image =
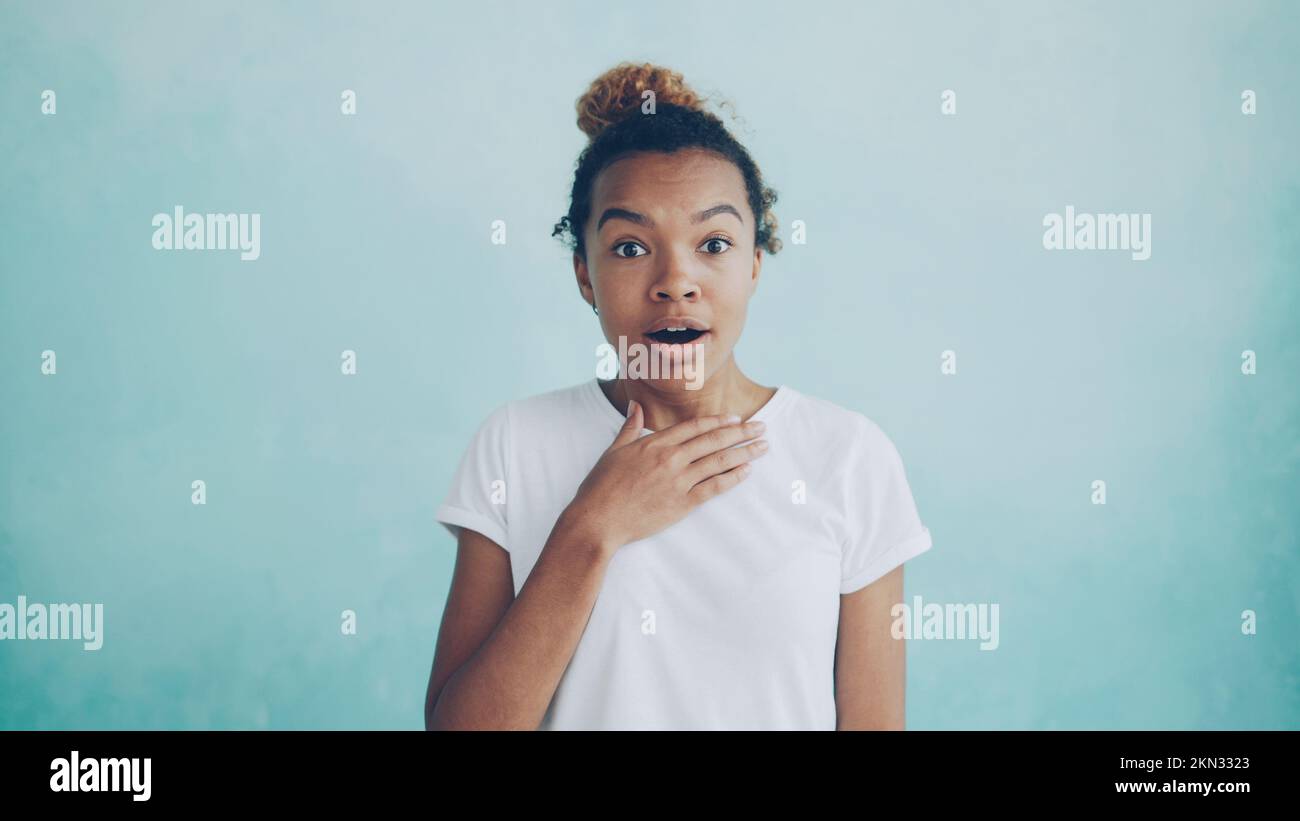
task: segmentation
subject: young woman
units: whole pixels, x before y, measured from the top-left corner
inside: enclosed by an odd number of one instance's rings
[[[598,379],[499,406],[479,427],[435,516],[459,539],[452,585],[440,628],[424,711],[429,729],[843,729],[904,727],[905,641],[891,636],[891,607],[902,600],[904,561],[931,548],[893,442],[868,417],[790,388],[762,386],[743,374],[733,356],[766,252],[780,250],[770,206],[776,200],[747,152],[676,74],[656,66],[622,64],[599,77],[578,101],[579,127],[592,138],[578,160],[569,212],[555,228],[569,239],[579,293],[596,311],[605,340],[618,350],[652,350],[662,368],[622,367],[615,379]]]

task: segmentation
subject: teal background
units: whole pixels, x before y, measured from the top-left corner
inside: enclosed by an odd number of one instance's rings
[[[417,728],[455,544],[431,515],[474,428],[499,403],[593,377],[599,330],[551,226],[565,212],[573,164],[584,143],[572,106],[594,76],[622,59],[659,61],[732,102],[744,121],[734,126],[779,194],[778,218],[808,223],[808,242],[768,259],[737,359],[751,377],[832,400],[874,418],[897,444],[935,549],[907,565],[907,601],[999,603],[1001,648],[981,653],[975,640],[909,643],[910,728],[1300,728],[1300,480],[1297,315],[1300,202],[1300,5],[1293,3],[761,3],[217,4],[4,2],[0,19],[0,601],[103,602],[106,637],[98,653],[60,641],[0,642],[0,728]],[[236,252],[153,251],[151,216],[180,204],[188,210],[262,213],[262,258],[242,263]],[[1153,253],[1043,251],[1041,218],[1069,205],[1086,212],[1151,212]],[[341,610],[358,611],[358,635],[340,635]],[[957,91],[958,115],[940,116],[940,92]],[[357,116],[340,115],[341,90],[358,92]],[[358,375],[339,374],[342,350],[358,352]],[[941,351],[957,351],[958,375],[939,374]],[[1258,611],[1258,635],[1241,635],[1242,610]],[[193,479],[208,482],[207,506],[190,504]],[[1258,352],[1258,375],[1240,373],[1242,350]],[[57,351],[58,375],[40,375],[44,349]],[[1092,480],[1107,481],[1107,505],[1090,504]],[[494,219],[508,221],[508,244],[489,242]],[[57,115],[39,113],[45,88],[57,91]],[[1245,88],[1257,91],[1258,114],[1240,113]]]

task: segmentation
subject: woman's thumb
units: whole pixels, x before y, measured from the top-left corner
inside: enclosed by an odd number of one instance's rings
[[[639,438],[643,425],[643,417],[641,405],[634,400],[629,400],[627,417],[611,447],[617,447],[635,441]]]

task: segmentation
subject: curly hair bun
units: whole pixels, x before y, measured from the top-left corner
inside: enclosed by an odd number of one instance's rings
[[[623,62],[603,73],[593,81],[587,91],[578,98],[576,105],[578,126],[592,141],[606,127],[638,111],[644,102],[644,91],[653,91],[656,103],[670,103],[696,110],[703,110],[705,100],[686,84],[680,73],[649,63],[638,64]]]

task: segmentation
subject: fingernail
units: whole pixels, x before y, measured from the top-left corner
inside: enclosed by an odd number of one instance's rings
[[[759,420],[754,420],[749,423],[754,431],[760,431],[765,430],[766,424]]]
[[[726,417],[726,424],[735,424],[740,421],[740,417],[735,414],[731,414]]]
[[[759,440],[755,443],[758,450],[765,450],[768,448],[768,444],[767,440]]]

